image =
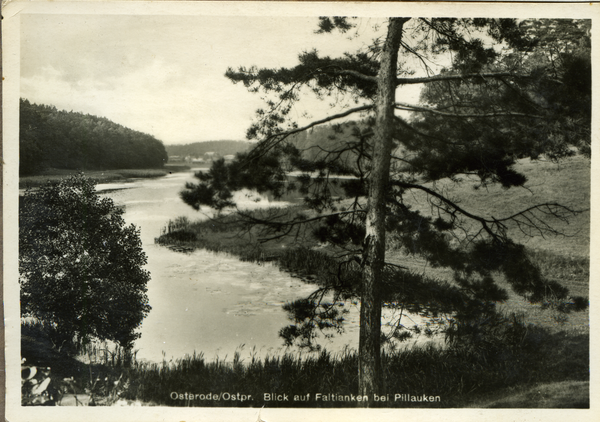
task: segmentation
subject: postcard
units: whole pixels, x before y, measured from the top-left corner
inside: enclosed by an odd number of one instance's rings
[[[6,419],[12,422],[31,420],[147,421],[243,420],[265,422],[317,420],[536,420],[593,419],[597,392],[591,384],[596,290],[594,284],[596,166],[591,157],[597,153],[594,59],[598,44],[596,4],[401,2],[7,1],[3,6],[3,278],[6,349]]]

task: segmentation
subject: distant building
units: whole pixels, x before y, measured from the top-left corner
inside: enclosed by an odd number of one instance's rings
[[[207,161],[214,161],[220,158],[220,154],[216,152],[206,152],[204,155],[204,160]]]
[[[172,155],[174,156],[169,156],[168,161],[170,163],[179,162],[183,161],[183,159],[182,157],[177,155]]]
[[[226,155],[223,157],[226,162],[233,161],[235,159],[235,155],[231,154],[230,155]]]

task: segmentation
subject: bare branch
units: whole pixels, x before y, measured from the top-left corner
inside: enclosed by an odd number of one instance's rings
[[[363,106],[357,107],[347,110],[344,112],[332,115],[327,117],[320,120],[314,121],[305,126],[276,134],[271,137],[282,136],[287,136],[307,130],[315,126],[335,120],[358,112],[372,109],[375,106],[371,105],[365,105]]]
[[[258,218],[250,214],[238,210],[238,215],[246,219],[246,221],[252,224],[258,224],[270,227],[274,230],[282,233],[268,237],[258,239],[259,242],[263,243],[282,238],[288,235],[294,227],[313,222],[322,220],[332,216],[354,215],[357,213],[365,213],[365,211],[360,209],[355,209],[347,211],[342,211],[334,213],[330,213],[316,216],[311,218],[295,218],[289,221],[274,221],[274,217],[270,220]]]

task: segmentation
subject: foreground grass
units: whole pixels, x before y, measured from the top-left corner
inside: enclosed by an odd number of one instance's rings
[[[589,376],[586,350],[587,336],[571,337],[568,342],[556,347],[556,335],[534,330],[520,339],[521,344],[483,344],[442,348],[429,346],[406,349],[383,356],[384,386],[379,397],[367,397],[371,407],[463,407],[475,404],[491,393],[524,385],[534,386],[543,383],[574,381],[589,382]],[[137,370],[142,374],[137,392],[143,395],[144,399],[168,405],[185,406],[231,406],[322,407],[357,407],[357,402],[351,400],[357,389],[358,358],[354,352],[336,356],[323,352],[315,356],[305,359],[288,355],[246,362],[234,358],[232,362],[217,362],[207,363],[199,356],[179,360],[170,366],[158,365],[141,367]],[[183,400],[171,398],[171,391],[198,394],[210,392],[238,392],[253,398],[245,403],[220,400]],[[265,393],[288,394],[290,401],[273,403],[265,398]],[[580,389],[573,407],[585,406],[586,395]],[[576,355],[564,356],[565,347],[579,351]],[[333,394],[338,400],[323,400]],[[428,397],[428,401],[422,401],[423,396]],[[169,399],[163,398],[169,391]],[[532,401],[534,407],[539,404]]]
[[[354,351],[332,354],[326,351],[309,355],[287,354],[263,358],[252,356],[243,360],[239,352],[231,359],[208,361],[199,353],[172,361],[159,363],[125,362],[118,353],[99,357],[99,347],[77,359],[63,357],[54,349],[53,362],[45,361],[34,341],[30,327],[22,351],[28,362],[40,365],[53,364],[52,371],[57,389],[70,398],[77,394],[80,401],[94,394],[95,404],[130,403],[170,406],[229,407],[318,407],[323,408],[358,407],[357,394],[358,357]],[[589,336],[584,334],[552,333],[514,318],[506,320],[501,329],[488,332],[485,338],[465,338],[444,348],[430,344],[419,347],[407,347],[382,355],[384,372],[383,388],[378,396],[363,397],[371,407],[430,407],[589,407]]]
[[[169,170],[165,169],[125,169],[94,171],[85,171],[84,174],[89,178],[99,183],[121,182],[127,180],[137,178],[155,178],[162,177],[168,174]],[[19,177],[19,188],[23,188],[43,186],[47,181],[59,181],[68,176],[80,173],[80,171],[76,170],[49,169],[42,174],[34,176]]]
[[[589,381],[561,381],[563,382],[542,383],[532,386],[512,388],[508,388],[498,394],[494,394],[495,398],[484,398],[475,403],[470,404],[468,407],[479,408],[589,408],[590,403],[589,396],[589,391],[590,385]]]

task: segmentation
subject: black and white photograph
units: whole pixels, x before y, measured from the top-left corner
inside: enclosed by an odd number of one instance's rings
[[[501,408],[513,420],[543,420],[593,419],[590,328],[593,315],[593,155],[597,113],[593,106],[593,48],[597,48],[597,4],[252,2],[14,1],[3,6],[3,254],[6,343],[6,416],[9,421],[49,420],[247,420],[251,422],[349,420],[497,420]]]

